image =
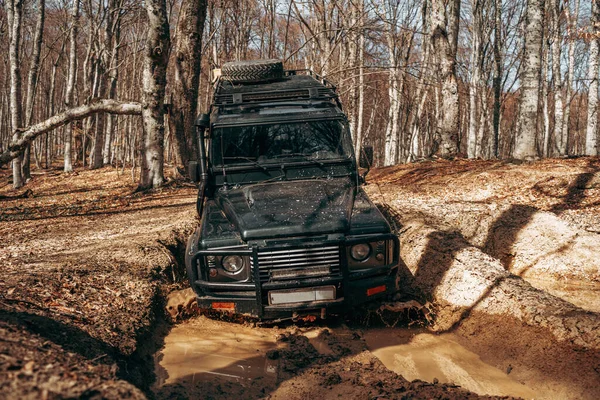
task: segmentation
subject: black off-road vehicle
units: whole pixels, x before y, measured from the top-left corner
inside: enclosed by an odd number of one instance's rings
[[[384,217],[369,199],[360,186],[365,176],[360,176],[352,144],[349,126],[334,86],[308,71],[284,71],[281,62],[276,60],[226,63],[216,83],[210,113],[201,115],[197,121],[200,153],[198,161],[189,163],[192,180],[199,182],[198,207],[201,223],[189,240],[186,253],[186,266],[191,285],[197,295],[200,307],[251,315],[265,319],[285,318],[309,314],[323,317],[329,312],[340,312],[357,305],[395,293],[399,248],[398,240]],[[366,165],[372,163],[372,149],[366,148],[367,156],[360,162]]]

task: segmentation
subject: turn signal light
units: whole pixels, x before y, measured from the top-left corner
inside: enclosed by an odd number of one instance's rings
[[[223,302],[214,302],[211,304],[211,308],[214,309],[218,310],[235,311],[235,303]]]
[[[376,294],[381,293],[386,291],[386,287],[385,285],[381,285],[381,286],[374,287],[367,290],[367,296],[371,296]]]

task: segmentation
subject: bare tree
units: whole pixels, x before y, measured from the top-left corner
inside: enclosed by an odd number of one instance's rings
[[[119,75],[119,69],[121,38],[121,24],[123,13],[123,6],[124,0],[110,0],[107,19],[106,44],[107,49],[106,54],[105,61],[108,71],[107,97],[110,99],[115,99],[117,95],[117,83]],[[103,165],[109,164],[111,159],[111,143],[116,125],[116,117],[112,115],[107,116],[104,141],[103,158]]]
[[[494,95],[493,118],[493,156],[497,158],[499,154],[500,119],[501,115],[501,103],[502,81],[502,65],[503,61],[501,55],[501,38],[502,16],[502,0],[494,0],[494,42],[493,46],[494,60],[494,68],[493,87]]]
[[[77,46],[77,36],[79,20],[80,0],[73,0],[73,3],[71,13],[71,24],[69,36],[70,45],[69,50],[68,75],[65,96],[65,104],[68,108],[74,106],[74,96],[76,72]],[[73,170],[71,149],[72,145],[73,127],[70,123],[67,127],[65,134],[64,151],[64,172],[70,172]]]
[[[594,156],[598,155],[597,140],[598,133],[597,129],[598,121],[598,86],[599,60],[600,54],[597,33],[597,27],[600,22],[600,10],[597,1],[592,0],[592,4],[590,24],[593,30],[590,36],[588,71],[589,88],[588,95],[587,120],[585,147],[585,155]]]
[[[552,40],[551,49],[552,47],[552,77],[554,97],[554,140],[557,148],[561,148],[564,119],[564,112],[563,89],[561,74],[561,61],[562,39],[562,34],[560,20],[561,0],[552,0],[549,2],[551,7],[550,14],[551,18]],[[549,147],[544,153],[545,157],[550,155]]]
[[[125,103],[112,100],[96,100],[88,104],[66,110],[46,120],[23,129],[19,129],[20,136],[9,144],[7,150],[0,154],[0,166],[18,158],[26,146],[30,144],[34,139],[43,134],[62,126],[81,119],[103,112],[119,115],[142,115],[142,106],[138,103]]]
[[[33,46],[33,50],[28,77],[25,113],[25,125],[28,126],[32,123],[34,100],[36,92],[40,65],[41,49],[43,39],[43,35],[45,12],[45,0],[39,0],[37,7],[37,15]],[[23,177],[27,180],[31,178],[30,167],[30,162],[31,146],[27,146],[25,150],[23,158],[22,173]]]
[[[442,110],[441,121],[438,122],[439,130],[439,142],[438,154],[443,157],[454,157],[458,151],[459,123],[459,100],[458,85],[456,73],[456,61],[460,8],[460,0],[432,0],[431,29],[431,36],[432,46],[435,52],[440,73]]]
[[[201,61],[201,44],[207,8],[207,0],[184,0],[179,15],[179,19],[176,32],[176,43],[173,60],[175,64],[174,82],[172,82],[171,105],[168,110],[170,131],[174,133],[176,152],[176,163],[187,170],[188,161],[194,158],[196,154],[195,121],[197,110],[197,103]]]
[[[22,114],[21,103],[22,99],[21,84],[21,75],[19,55],[20,55],[21,27],[23,11],[23,2],[20,0],[7,0],[5,4],[7,15],[9,35],[9,55],[10,77],[10,104],[11,126],[13,134],[13,141],[20,139],[21,135],[19,129],[22,125]],[[22,160],[21,155],[13,159],[13,188],[19,188],[24,185],[22,174]]]
[[[478,120],[477,105],[481,85],[482,73],[481,69],[482,59],[483,26],[482,9],[483,5],[480,0],[473,0],[471,5],[472,9],[473,28],[472,29],[471,68],[471,83],[469,89],[469,120],[467,146],[467,154],[468,158],[476,158],[479,154],[477,139]]]
[[[568,154],[568,148],[571,108],[575,69],[575,53],[577,30],[579,16],[580,0],[575,0],[574,9],[573,13],[570,12],[569,6],[570,2],[567,2],[565,9],[567,16],[567,34],[569,42],[567,72],[566,81],[564,85],[566,88],[564,99],[565,102],[562,129],[559,142],[557,143],[560,156]]]
[[[163,169],[164,145],[164,100],[166,81],[166,69],[169,55],[170,37],[166,6],[166,0],[147,0],[145,4],[148,20],[148,29],[144,59],[143,74],[143,100],[142,111],[144,134],[142,146],[141,169],[139,188],[144,189],[161,186],[164,180]]]
[[[527,32],[525,39],[525,50],[523,62],[521,69],[521,92],[519,116],[519,124],[520,128],[517,132],[515,140],[514,158],[524,160],[530,160],[536,158],[536,148],[535,143],[537,131],[541,62],[542,35],[544,8],[544,0],[529,0],[527,5],[525,31]]]

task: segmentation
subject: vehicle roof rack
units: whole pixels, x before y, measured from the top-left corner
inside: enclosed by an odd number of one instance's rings
[[[265,102],[278,102],[294,100],[308,100],[333,101],[341,107],[335,86],[310,70],[285,70],[283,79],[252,83],[236,84],[220,78],[216,80],[213,101],[214,106],[235,106]]]

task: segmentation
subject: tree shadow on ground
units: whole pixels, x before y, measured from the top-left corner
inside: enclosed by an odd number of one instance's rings
[[[517,241],[518,235],[525,226],[530,223],[534,215],[540,210],[530,206],[517,204],[512,206],[500,215],[490,227],[487,234],[486,241],[482,247],[482,251],[491,256],[500,260],[505,269],[510,270],[515,255],[511,248]]]
[[[526,205],[514,204],[508,209],[489,227],[486,241],[482,247],[483,251],[491,256],[499,259],[507,270],[511,268],[515,255],[512,247],[517,241],[519,233],[531,222],[533,217],[539,210],[538,208]],[[576,177],[569,185],[565,195],[559,196],[560,202],[554,205],[549,211],[559,214],[568,209],[579,209],[586,197],[585,190],[589,189],[589,184],[594,178],[600,168],[597,159],[589,159],[585,172],[580,173]],[[546,196],[557,197],[545,191],[536,184],[535,190]],[[562,247],[552,252],[555,253],[565,250],[564,246],[560,246]],[[523,271],[518,275],[523,275]]]
[[[118,204],[108,208],[105,203],[99,203],[95,205],[90,201],[83,201],[73,205],[52,205],[36,207],[19,208],[12,214],[5,213],[0,216],[0,221],[14,221],[47,220],[78,216],[107,216],[117,214],[122,214],[155,209],[162,209],[184,207],[197,204],[195,199],[188,201],[171,204],[163,204],[145,205],[144,201],[139,201],[132,204]],[[119,201],[121,196],[106,196],[101,202],[112,201]],[[191,197],[186,194],[179,196],[172,196],[173,199]],[[157,199],[151,199],[148,201],[154,201]]]
[[[137,337],[138,346],[132,354],[125,354],[117,348],[93,336],[74,324],[78,323],[89,324],[93,322],[77,315],[47,316],[42,313],[52,313],[53,310],[45,309],[32,303],[17,301],[26,309],[17,310],[8,305],[9,299],[0,296],[0,328],[5,328],[9,332],[16,332],[21,337],[23,331],[38,336],[58,346],[66,353],[73,353],[81,356],[91,364],[110,366],[106,371],[112,371],[118,378],[128,381],[149,394],[150,387],[154,381],[153,366],[151,355],[164,345],[164,338],[168,332],[162,301],[154,306],[153,311],[157,318],[156,325],[152,330],[140,329]],[[30,353],[35,360],[35,351],[48,351],[43,348],[31,349]],[[104,379],[114,379],[110,372]],[[9,337],[0,340],[13,340]],[[72,320],[72,323],[66,321],[67,318]],[[24,343],[21,338],[18,343]]]
[[[76,326],[45,316],[26,311],[17,311],[4,309],[0,309],[0,319],[4,324],[18,326],[32,333],[40,336],[60,346],[66,351],[78,354],[89,360],[96,359],[100,362],[109,362],[117,353],[116,349],[100,340],[94,338],[89,334]]]

